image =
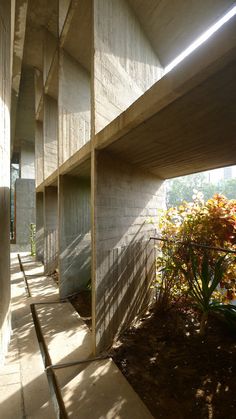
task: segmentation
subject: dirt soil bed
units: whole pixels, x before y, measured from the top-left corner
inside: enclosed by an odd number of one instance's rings
[[[91,291],[83,291],[69,299],[72,305],[73,305],[75,309],[84,320],[87,325],[91,329],[92,320],[91,319]]]
[[[178,307],[164,314],[160,314],[154,310],[142,318],[140,322],[126,332],[112,349],[111,355],[118,366],[149,409],[155,418],[174,419],[199,419],[203,418],[216,419],[236,419],[236,336],[231,333],[226,326],[214,318],[210,319],[206,338],[199,337],[199,317],[197,312]]]

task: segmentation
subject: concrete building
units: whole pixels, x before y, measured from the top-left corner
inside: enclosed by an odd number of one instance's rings
[[[45,272],[49,274],[58,268],[60,295],[64,298],[79,291],[91,283],[92,295],[92,323],[94,353],[109,347],[115,335],[131,322],[150,302],[150,286],[155,270],[154,246],[149,239],[156,227],[146,220],[151,217],[156,223],[158,210],[164,206],[164,194],[162,184],[164,179],[229,165],[236,164],[235,116],[236,85],[235,81],[236,59],[236,20],[234,16],[202,45],[170,71],[168,65],[197,38],[235,5],[233,0],[149,1],[130,0],[2,0],[0,4],[0,101],[1,140],[0,157],[0,232],[0,283],[1,354],[5,351],[9,335],[9,200],[10,130],[12,138],[11,161],[20,164],[20,175],[16,187],[16,242],[23,244],[27,242],[26,227],[35,218],[34,209],[36,204],[37,257],[44,262]],[[36,175],[34,188],[34,156]]]

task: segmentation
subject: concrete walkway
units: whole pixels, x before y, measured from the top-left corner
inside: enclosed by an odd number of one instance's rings
[[[18,259],[16,253],[11,253],[11,287],[12,297],[11,301],[12,319],[12,336],[9,353],[4,367],[0,372],[0,417],[5,419],[42,418],[52,419],[56,417],[54,411],[51,401],[47,378],[44,371],[44,367],[32,318],[30,308],[30,304],[33,298],[28,298],[25,288],[23,276],[22,272],[20,271]],[[23,259],[27,260],[22,253]]]
[[[69,302],[60,302],[56,283],[50,278],[44,276],[43,267],[40,263],[36,262],[27,254],[20,253],[29,286],[30,296],[29,298],[16,253],[12,253],[12,317],[13,331],[10,349],[5,366],[0,372],[0,418],[8,419],[41,418],[52,419],[56,418],[109,419],[149,419],[153,417],[111,359],[92,360],[91,341],[91,332],[87,326]],[[60,368],[50,366],[60,364]],[[75,362],[89,360],[88,362],[77,363]],[[76,363],[69,366],[69,362]]]

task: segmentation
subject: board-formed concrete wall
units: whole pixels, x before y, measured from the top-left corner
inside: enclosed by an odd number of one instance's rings
[[[37,260],[42,261],[43,263],[44,259],[44,199],[43,194],[42,192],[38,192],[37,194],[36,192],[36,256]]]
[[[87,70],[83,67],[73,58],[71,56],[61,49],[60,54],[59,81],[59,96],[58,100],[59,112],[59,163],[62,163],[71,156],[87,142],[90,138],[91,105],[90,96],[90,76]]]
[[[11,2],[7,0],[0,1],[0,230],[1,234],[0,243],[0,367],[3,362],[10,336],[10,332],[11,328],[10,323],[10,244],[10,156],[10,104],[11,86],[10,82],[11,72],[10,63],[11,43]]]
[[[29,142],[21,142],[20,164],[20,177],[24,179],[35,179],[35,146],[33,143]]]
[[[49,274],[54,272],[58,265],[58,194],[57,187],[50,186],[45,188],[44,193],[44,261],[45,273]]]
[[[57,108],[57,101],[51,97],[45,94],[44,99],[44,121],[43,125],[44,135],[44,178],[46,178],[50,175],[57,169],[58,165],[58,154],[57,131],[57,117],[58,113]]]
[[[16,198],[15,202],[16,218],[16,244],[21,245],[30,245],[30,225],[31,223],[35,224],[36,220],[35,209],[35,179],[27,179],[17,178],[15,185],[15,196]]]
[[[42,183],[44,179],[44,168],[43,147],[43,123],[39,121],[36,121],[35,126],[35,177],[36,187]]]
[[[155,223],[157,223],[157,209],[165,207],[165,196],[162,181],[155,176],[148,173],[138,171],[127,164],[104,152],[99,152],[96,158],[95,187],[95,214],[94,237],[95,247],[93,256],[95,260],[95,271],[93,279],[94,295],[93,308],[94,336],[96,348],[98,352],[111,344],[114,337],[126,326],[149,304],[151,293],[150,285],[154,278],[155,266],[155,252],[153,244],[149,239],[155,232]],[[148,222],[151,216],[154,224]]]
[[[91,210],[90,212],[91,190],[90,179],[86,179],[69,176],[61,176],[60,181],[59,191],[60,213],[59,236],[59,286],[61,299],[65,297],[81,290],[84,290],[91,281]]]
[[[125,0],[94,0],[94,46],[95,50],[94,63],[94,91],[95,121],[95,132],[99,131],[121,113],[155,82],[160,79],[163,73],[160,63],[133,11]]]

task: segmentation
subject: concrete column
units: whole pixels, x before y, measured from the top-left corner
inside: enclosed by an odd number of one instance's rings
[[[20,178],[16,181],[15,190],[15,203],[16,225],[16,244],[20,246],[24,250],[29,250],[30,246],[30,224],[35,222],[35,147],[34,143],[35,139],[35,127],[34,108],[35,104],[34,87],[34,71],[29,69],[24,69],[22,72],[17,110],[15,134],[15,146],[18,145],[20,152]]]
[[[37,260],[38,260],[43,262],[44,258],[44,210],[43,212],[44,204],[44,199],[43,194],[43,192],[36,193],[36,256]]]
[[[58,198],[57,187],[50,186],[45,188],[44,195],[44,259],[45,273],[48,274],[54,272],[58,265],[58,239],[57,241],[58,233]]]
[[[11,77],[11,31],[11,1],[7,0],[0,1],[0,139],[0,228],[1,235],[0,244],[0,367],[4,360],[4,356],[7,350],[8,343],[10,339],[10,292],[10,113]]]
[[[91,283],[91,227],[90,192],[91,188],[90,183],[90,179],[84,179],[68,176],[64,176],[60,178],[60,196],[59,194],[60,208],[59,241],[59,268],[60,277],[59,281],[60,295],[63,298],[78,291],[86,289],[87,285]]]
[[[30,143],[22,142],[21,146],[20,161],[20,177],[23,179],[35,179],[35,147],[34,143]]]
[[[35,179],[27,179],[17,178],[15,185],[15,192],[16,200],[15,204],[16,222],[16,244],[20,245],[24,249],[30,250],[30,225],[31,223],[35,224],[36,220],[35,209]]]
[[[150,286],[154,278],[155,266],[155,253],[153,243],[149,241],[150,236],[154,234],[157,220],[157,209],[165,206],[164,193],[161,180],[149,173],[143,173],[118,160],[104,152],[99,152],[96,159],[95,169],[94,212],[93,241],[94,245],[93,254],[93,281],[92,285],[93,293],[93,330],[95,347],[97,352],[106,348],[112,343],[113,338],[139,314],[150,303],[151,291]],[[152,216],[154,225],[147,221]]]

